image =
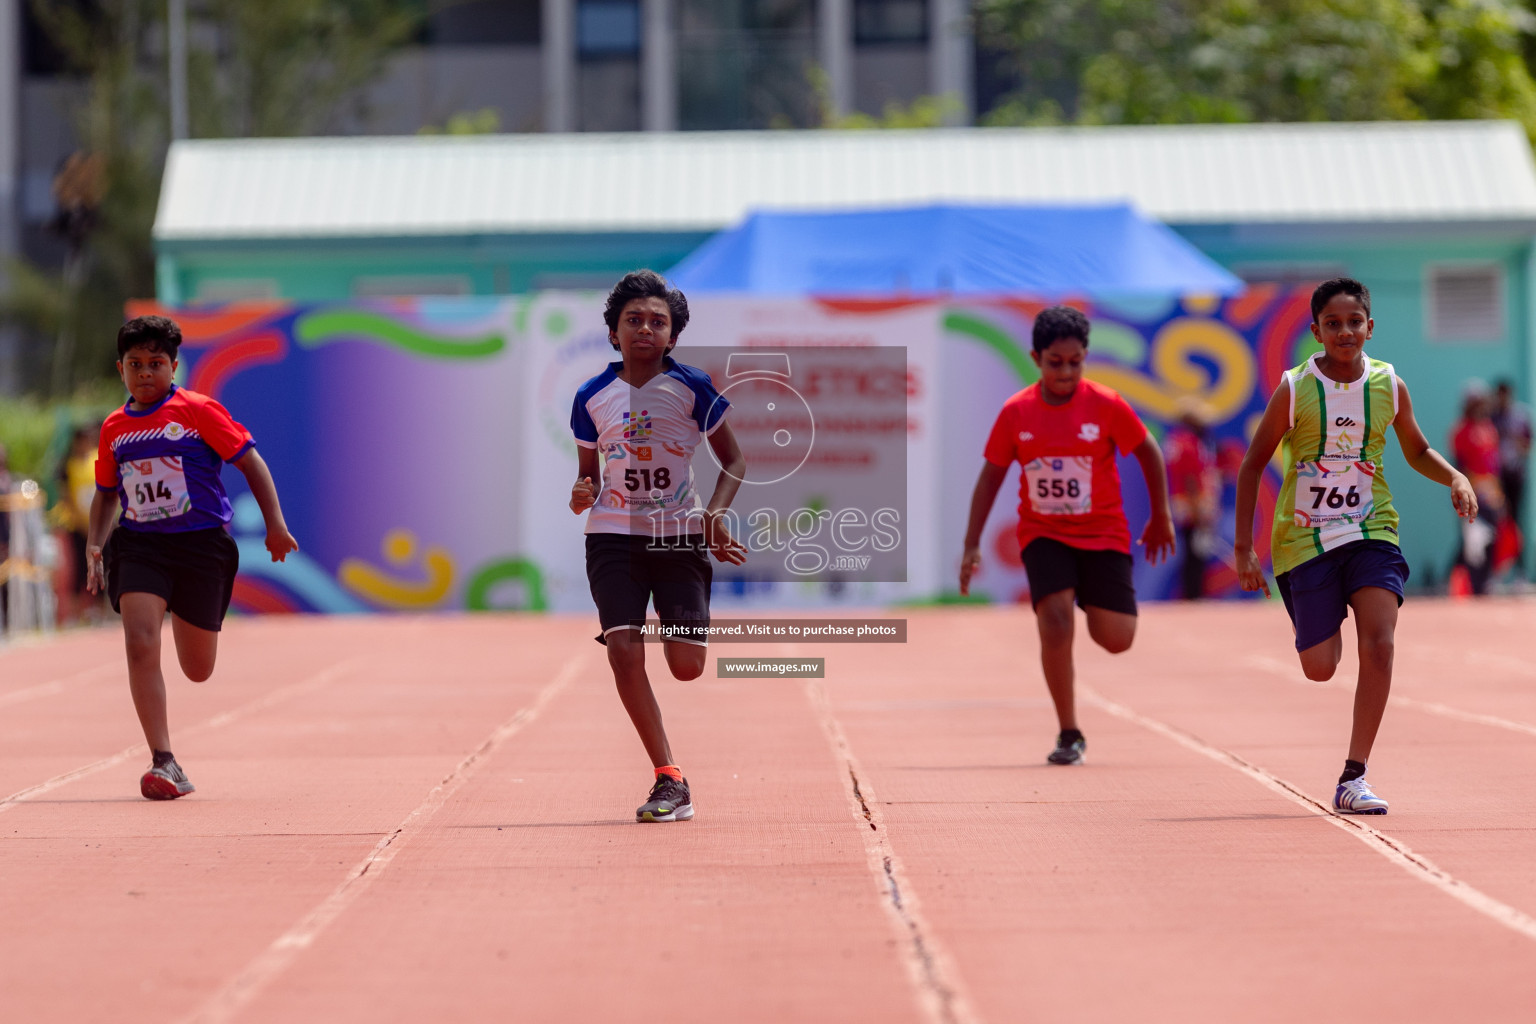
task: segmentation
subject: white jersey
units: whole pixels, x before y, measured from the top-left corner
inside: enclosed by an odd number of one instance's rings
[[[667,358],[662,372],[637,389],[619,378],[622,362],[616,362],[578,388],[570,422],[577,445],[598,451],[601,472],[596,503],[590,511],[585,532],[667,536],[700,532],[700,519],[690,513],[701,508],[692,471],[692,458],[700,439],[716,430],[730,404],[715,389],[707,373]]]

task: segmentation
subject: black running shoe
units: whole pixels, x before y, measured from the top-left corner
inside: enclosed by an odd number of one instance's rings
[[[1064,736],[1058,735],[1057,746],[1047,757],[1048,763],[1058,765],[1079,765],[1084,763],[1085,740],[1080,737],[1069,742],[1065,742]]]
[[[646,803],[637,809],[636,820],[642,822],[665,822],[687,820],[695,816],[686,779],[679,780],[666,773],[657,778]]]

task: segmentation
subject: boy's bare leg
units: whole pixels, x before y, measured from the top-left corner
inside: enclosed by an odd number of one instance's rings
[[[1397,596],[1386,588],[1362,587],[1350,596],[1349,602],[1354,611],[1358,639],[1359,673],[1354,702],[1353,722],[1348,758],[1363,763],[1367,762],[1383,716],[1390,692],[1394,653],[1394,639],[1398,610]]]
[[[1051,594],[1040,600],[1035,609],[1041,645],[1041,663],[1047,686],[1055,707],[1061,730],[1077,729],[1074,694],[1075,675],[1072,652],[1075,625],[1074,610],[1075,590],[1069,589]]]
[[[191,625],[172,612],[171,618],[173,636],[180,666],[185,676],[192,682],[204,682],[212,675],[215,666],[219,633]]]
[[[1101,647],[1112,654],[1122,653],[1130,648],[1134,639],[1137,623],[1136,615],[1088,605],[1085,610],[1090,638]]]
[[[672,764],[670,747],[663,726],[661,713],[649,683],[645,668],[645,645],[638,630],[620,629],[606,635],[607,651],[620,697],[654,766],[659,767]]]
[[[1299,652],[1299,656],[1304,673],[1307,678],[1314,681],[1326,681],[1332,678],[1342,655],[1342,641],[1340,632],[1336,632],[1330,638]]]
[[[166,607],[164,599],[150,593],[131,592],[120,595],[120,609],[124,629],[131,695],[147,742],[152,750],[166,751],[170,749],[165,683],[161,669],[161,633]]]
[[[707,647],[697,644],[693,644],[676,641],[664,641],[663,647],[669,668],[676,679],[683,681],[696,679],[703,674],[707,661]]]

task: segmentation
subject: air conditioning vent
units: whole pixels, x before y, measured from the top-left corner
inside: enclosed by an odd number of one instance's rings
[[[1428,337],[1434,341],[1502,341],[1505,333],[1503,274],[1499,266],[1432,266],[1428,272]]]

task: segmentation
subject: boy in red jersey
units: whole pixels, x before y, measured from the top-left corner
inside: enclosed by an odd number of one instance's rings
[[[208,679],[214,670],[219,629],[230,602],[239,554],[226,529],[232,508],[219,476],[224,462],[242,471],[267,523],[266,547],[277,562],[299,547],[285,525],[272,478],[249,433],[218,402],[172,383],[182,336],[178,325],[166,317],[144,316],[129,321],[119,330],[117,367],[131,398],[102,425],[96,464],[97,489],[90,511],[87,588],[94,594],[105,589],[124,626],[131,694],[154,760],[141,779],[141,794],[148,799],[174,799],[195,790],[170,750],[165,684],[160,665],[161,629],[168,609],[179,662],[185,675],[196,683]]]
[[[1124,514],[1115,451],[1134,454],[1145,476],[1153,515],[1138,542],[1154,565],[1174,553],[1175,543],[1164,462],[1158,446],[1129,404],[1111,388],[1081,378],[1090,329],[1087,317],[1078,310],[1059,306],[1042,311],[1033,324],[1032,355],[1042,379],[1011,397],[1003,406],[986,445],[985,460],[973,494],[960,571],[960,591],[964,595],[981,562],[980,543],[983,527],[1010,464],[1022,463],[1019,538],[1040,634],[1042,667],[1061,727],[1056,746],[1047,759],[1052,764],[1082,764],[1086,744],[1075,713],[1073,657],[1074,601],[1085,610],[1090,638],[1112,654],[1128,650],[1134,638],[1137,612],[1133,582],[1129,525]]]

